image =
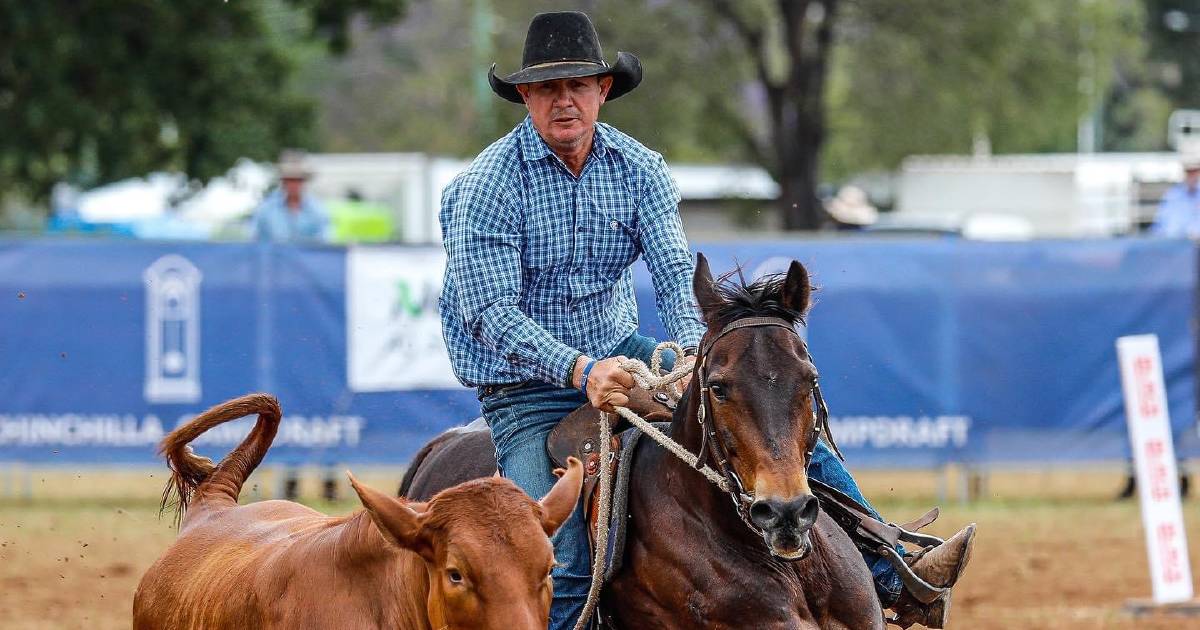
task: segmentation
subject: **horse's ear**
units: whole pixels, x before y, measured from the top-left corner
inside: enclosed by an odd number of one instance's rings
[[[433,560],[433,547],[423,527],[427,511],[427,505],[422,503],[409,503],[373,489],[360,483],[353,475],[347,472],[351,484],[378,529],[390,543],[417,553],[429,562]]]
[[[706,322],[711,322],[710,312],[723,302],[717,293],[707,259],[702,253],[697,253],[697,260],[693,276],[693,292]]]
[[[806,313],[810,305],[812,289],[809,274],[803,265],[798,261],[792,260],[784,283],[782,299],[784,307],[802,315]]]
[[[583,475],[583,467],[580,461],[573,457],[568,457],[568,469],[564,472],[554,471],[561,476],[552,488],[539,503],[541,507],[541,523],[547,536],[552,536],[566,519],[570,516],[578,502],[582,487]]]

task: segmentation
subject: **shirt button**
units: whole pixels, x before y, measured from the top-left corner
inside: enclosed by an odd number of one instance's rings
[[[610,227],[613,229],[617,229],[619,225],[617,221],[614,220],[610,222]]]

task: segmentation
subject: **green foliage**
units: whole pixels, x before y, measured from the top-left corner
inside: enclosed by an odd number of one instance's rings
[[[307,15],[311,16],[311,35],[325,39],[333,53],[341,54],[347,52],[351,42],[350,31],[351,21],[357,14],[363,14],[373,23],[387,23],[398,19],[403,13],[406,3],[402,0],[288,0],[291,5],[300,9]]]
[[[1176,109],[1200,109],[1200,23],[1200,0],[1144,0],[1142,28],[1144,54],[1118,59],[1116,66],[1116,81],[1104,104],[1104,149],[1122,151],[1152,151],[1168,149],[1166,130],[1169,114]],[[1183,31],[1172,30],[1166,25],[1165,15],[1170,11],[1179,11],[1189,19]]]
[[[396,16],[401,3],[379,1],[218,2],[211,0],[46,0],[37,2],[0,0],[0,149],[0,194],[44,198],[52,184],[63,179],[89,186],[165,168],[180,170],[201,181],[224,172],[240,157],[271,160],[282,147],[311,145],[312,103],[292,87],[290,78],[314,31],[336,46],[344,45],[348,21],[355,8],[363,7],[380,16]]]
[[[539,10],[581,9],[593,16],[610,60],[622,49],[636,53],[644,63],[645,81],[639,89],[604,108],[602,117],[675,161],[756,162],[778,173],[763,76],[738,31],[713,0],[446,0],[412,3],[402,23],[370,27],[398,18],[407,3],[400,0],[170,0],[0,0],[0,193],[43,198],[51,184],[64,179],[89,186],[168,167],[202,180],[224,172],[239,157],[271,161],[285,145],[333,151],[417,151],[470,157],[514,126],[525,110],[491,95],[486,69],[494,61],[500,74],[518,69],[527,22]],[[1194,55],[1197,33],[1165,32],[1160,15],[1169,7],[1200,14],[1200,0],[841,0],[834,16],[836,40],[824,99],[827,119],[823,179],[838,179],[864,170],[893,167],[912,153],[967,153],[976,139],[986,136],[995,152],[1074,150],[1079,117],[1099,107],[1105,123],[1105,148],[1160,148],[1165,117],[1173,107],[1200,106],[1200,55]],[[763,27],[765,80],[777,84],[792,69],[777,0],[743,0],[729,5],[745,22]]]
[[[1078,120],[1096,106],[1110,83],[1115,59],[1137,55],[1138,6],[1130,2],[1046,2],[1039,0],[910,0],[900,4],[886,0],[863,0],[849,6],[842,27],[842,42],[832,80],[830,99],[830,144],[826,158],[829,174],[836,177],[871,168],[894,168],[905,155],[924,153],[971,153],[974,140],[986,137],[995,153],[1075,151]]]
[[[1144,0],[1146,7],[1146,34],[1150,45],[1149,56],[1151,63],[1160,73],[1152,80],[1177,108],[1200,108],[1200,33],[1200,0]],[[1170,11],[1181,12],[1187,19],[1187,25],[1181,30],[1172,30],[1166,23],[1166,14]]]
[[[318,126],[322,148],[329,150],[420,151],[470,157],[511,128],[525,111],[490,94],[484,78],[493,60],[500,74],[517,70],[528,19],[539,10],[581,9],[593,16],[610,59],[618,49],[636,52],[645,64],[645,81],[637,91],[603,108],[602,117],[677,161],[756,161],[774,170],[768,148],[779,139],[770,137],[763,86],[741,38],[708,2],[615,0],[444,0],[415,4],[402,25],[357,31],[355,51],[343,59],[327,58],[305,68],[304,87],[320,101]],[[865,170],[895,167],[904,156],[915,153],[968,153],[976,137],[987,137],[994,151],[1073,151],[1079,117],[1097,106],[1113,81],[1113,69],[1143,55],[1141,5],[1130,0],[1044,2],[1037,0],[857,0],[839,5],[833,62],[826,97],[829,125],[824,163],[826,180]],[[775,1],[748,0],[735,6],[747,23],[766,25],[765,63],[769,76],[779,80],[790,68]],[[1162,110],[1161,100],[1150,93],[1139,98],[1126,118]]]
[[[607,58],[613,60],[618,50],[632,51],[643,60],[645,79],[640,88],[603,108],[602,119],[678,160],[740,160],[739,139],[723,120],[737,115],[742,58],[728,40],[713,39],[705,14],[688,3],[629,0],[550,2],[535,0],[444,0],[414,5],[404,23],[393,27],[357,32],[355,52],[342,59],[330,58],[311,65],[303,74],[304,86],[320,102],[319,129],[323,149],[334,151],[424,151],[443,155],[472,156],[511,128],[526,114],[523,107],[498,99],[486,84],[486,72],[493,61],[501,75],[519,70],[523,42],[529,19],[538,11],[573,9],[587,10],[598,28]]]

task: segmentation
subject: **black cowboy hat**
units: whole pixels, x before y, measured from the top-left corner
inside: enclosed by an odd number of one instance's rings
[[[567,78],[609,75],[614,79],[606,100],[611,101],[632,90],[641,82],[642,72],[640,61],[632,53],[618,52],[616,62],[610,65],[604,61],[597,33],[589,17],[581,12],[549,12],[535,15],[530,24],[524,46],[521,70],[502,78],[495,76],[495,63],[489,70],[489,82],[495,93],[509,101],[520,104],[524,102],[515,85],[520,84]]]

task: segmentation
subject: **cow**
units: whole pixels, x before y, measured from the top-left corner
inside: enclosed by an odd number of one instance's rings
[[[281,413],[278,401],[268,394],[250,394],[215,406],[171,432],[159,446],[173,473],[163,496],[164,511],[177,494],[179,537],[144,575],[133,598],[134,629],[281,629],[330,628],[428,630],[476,629],[541,630],[547,627],[554,559],[549,538],[568,517],[578,501],[582,480],[582,465],[574,459],[545,498],[535,502],[510,481],[496,477],[474,480],[445,490],[426,502],[411,502],[371,489],[349,476],[364,508],[347,516],[331,517],[291,501],[274,500],[238,505],[242,484],[264,457],[278,429]],[[242,443],[218,464],[193,453],[189,443],[216,425],[256,413],[257,422]]]

